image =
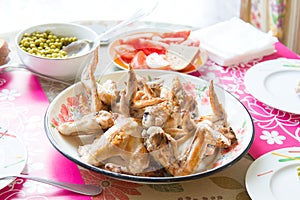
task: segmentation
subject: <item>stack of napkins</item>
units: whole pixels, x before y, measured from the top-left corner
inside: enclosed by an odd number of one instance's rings
[[[228,66],[242,63],[246,63],[256,58],[258,58],[274,53],[275,49],[275,44],[278,40],[278,39],[267,33],[261,31],[256,28],[250,24],[245,22],[238,18],[232,18],[230,20],[218,23],[214,25],[195,31],[191,33],[191,37],[200,40],[200,46],[207,51],[209,58],[213,61],[220,65],[224,66]]]

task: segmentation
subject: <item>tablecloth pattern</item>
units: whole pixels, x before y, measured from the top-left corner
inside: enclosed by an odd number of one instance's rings
[[[59,92],[63,90],[66,86],[37,78],[27,72],[13,72],[0,76],[0,131],[8,130],[10,133],[20,135],[28,145],[29,158],[28,163],[30,175],[44,176],[70,182],[97,184],[103,188],[103,193],[92,198],[96,199],[171,199],[186,200],[190,199],[197,200],[250,199],[245,189],[245,174],[252,161],[248,156],[225,170],[211,176],[192,181],[180,183],[147,185],[143,184],[131,183],[113,179],[79,167],[64,157],[53,148],[47,138],[43,129],[43,115],[49,103]],[[219,85],[237,97],[248,109],[253,119],[255,126],[255,137],[254,142],[249,152],[253,158],[257,158],[266,152],[288,146],[299,146],[299,127],[300,116],[275,109],[268,106],[257,100],[246,91],[243,78],[247,70],[256,63],[281,57],[299,59],[297,55],[280,43],[276,43],[276,52],[270,56],[258,59],[252,62],[229,67],[217,65],[209,60],[205,66],[201,67],[196,75],[208,80],[213,79],[215,83]],[[85,196],[77,195],[43,184],[17,178],[13,183],[0,191],[0,199],[46,199],[92,199]],[[101,65],[106,66],[107,72],[116,70],[107,59],[106,47],[100,49]],[[83,22],[82,24],[96,28],[109,26],[109,22]],[[5,37],[12,43],[14,34]],[[14,50],[11,55],[16,59]],[[265,137],[271,137],[267,141]],[[163,24],[158,27],[167,26]]]
[[[300,115],[285,112],[269,106],[257,100],[246,90],[244,82],[244,76],[249,68],[257,63],[273,59],[281,58],[300,59],[299,55],[296,54],[290,50],[281,43],[275,43],[276,51],[274,54],[255,60],[246,64],[241,64],[229,67],[219,66],[210,61],[202,68],[198,71],[203,75],[201,77],[205,79],[212,79],[223,88],[234,95],[245,105],[252,117],[255,127],[255,137],[253,145],[251,147],[249,152],[252,157],[256,159],[265,153],[275,149],[293,146],[300,146]]]
[[[60,181],[78,183],[82,184],[84,182],[76,165],[58,153],[50,143],[44,131],[43,122],[44,115],[49,103],[49,102],[37,78],[28,72],[16,71],[0,75],[0,132],[12,135],[16,135],[23,140],[27,148],[28,156],[26,171],[25,173],[34,176],[53,178]],[[0,199],[41,199],[46,198],[57,199],[57,195],[61,196],[65,199],[85,199],[85,196],[79,196],[69,192],[47,185],[24,179],[18,178],[15,181],[0,191]]]

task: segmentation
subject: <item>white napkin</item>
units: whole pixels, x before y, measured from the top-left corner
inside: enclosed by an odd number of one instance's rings
[[[191,37],[200,40],[200,46],[207,51],[209,58],[218,64],[224,66],[228,66],[230,65],[249,62],[250,60],[274,53],[275,49],[275,44],[278,40],[270,34],[263,32],[259,30],[250,24],[245,22],[238,18],[232,18],[230,20],[218,23],[214,25],[195,31],[191,33]]]

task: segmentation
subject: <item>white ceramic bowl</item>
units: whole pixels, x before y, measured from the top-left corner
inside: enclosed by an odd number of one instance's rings
[[[36,31],[43,32],[49,30],[56,35],[72,37],[71,36],[77,37],[79,39],[86,39],[93,40],[97,36],[96,32],[89,28],[81,25],[70,23],[50,23],[48,24],[42,24],[30,27],[23,30],[18,33],[15,39],[16,48],[20,58],[24,65],[33,70],[39,73],[49,76],[57,78],[63,80],[74,80],[76,77],[82,70],[90,61],[92,59],[93,53],[96,47],[94,47],[86,53],[78,56],[74,56],[67,58],[56,58],[46,58],[33,55],[26,52],[20,48],[19,43],[24,33],[32,33]]]

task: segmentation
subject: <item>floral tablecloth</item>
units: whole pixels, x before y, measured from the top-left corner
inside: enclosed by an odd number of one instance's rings
[[[246,89],[244,83],[244,76],[248,69],[257,63],[268,60],[280,58],[300,59],[299,55],[294,53],[280,43],[276,43],[276,52],[269,56],[264,57],[248,63],[235,66],[227,67],[219,66],[214,63],[209,61],[206,66],[200,69],[199,71],[204,79],[212,79],[228,91],[237,97],[246,107],[250,113],[254,122],[255,128],[255,139],[250,149],[249,154],[255,159],[259,157],[265,153],[275,149],[300,145],[300,115],[285,112],[269,106],[259,101],[250,94]]]
[[[149,185],[125,182],[117,180],[80,168],[56,151],[51,145],[47,138],[43,128],[43,116],[47,107],[54,97],[67,86],[40,79],[27,72],[11,72],[0,76],[0,132],[6,132],[20,136],[24,140],[28,151],[28,164],[29,174],[57,179],[58,180],[76,183],[88,183],[100,185],[104,192],[92,199],[173,199],[184,200],[191,199],[196,200],[250,199],[245,189],[245,174],[253,159],[248,155],[232,166],[216,174],[201,179],[182,183]],[[280,43],[276,43],[277,52],[270,56],[256,60],[247,64],[230,67],[219,66],[210,61],[200,69],[198,75],[205,79],[212,79],[218,84],[236,96],[248,109],[254,121],[255,127],[255,139],[249,153],[254,159],[271,150],[288,146],[299,146],[299,126],[300,116],[284,112],[270,107],[260,102],[250,95],[245,89],[243,78],[247,70],[256,63],[265,60],[274,59],[279,57],[300,58]],[[17,178],[13,183],[0,190],[0,199],[91,199],[90,197],[75,194],[47,185],[23,179]],[[106,47],[101,47],[100,52],[100,65],[98,69],[104,69],[106,73],[116,70],[108,58]],[[92,27],[99,32],[116,22],[106,22],[88,21],[79,23]],[[9,41],[11,49],[11,62],[19,62],[13,46],[14,32],[0,36]],[[178,28],[178,26],[141,22],[136,25],[141,26]]]

